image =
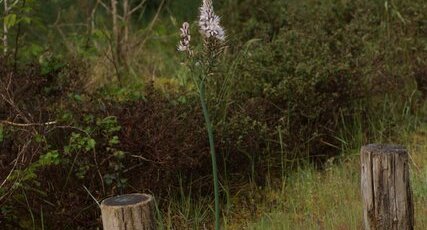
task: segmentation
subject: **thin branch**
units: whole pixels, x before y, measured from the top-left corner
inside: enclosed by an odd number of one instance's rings
[[[55,22],[52,26],[52,27],[56,28],[59,34],[60,34],[64,41],[64,43],[69,52],[73,51],[72,45],[69,43],[66,36],[59,25],[59,23],[61,15],[61,11],[58,11],[57,17]]]
[[[10,5],[8,9],[8,10],[12,10],[19,2],[19,0],[17,0],[11,4]]]
[[[102,0],[98,0],[98,3],[102,6],[111,14],[111,10]]]
[[[0,94],[1,98],[13,108],[22,118],[27,123],[33,123],[28,119],[30,118],[27,118],[25,113],[18,108],[15,104],[8,91],[5,92],[8,93],[9,100],[4,94]],[[32,118],[31,115],[32,114],[28,114],[29,117]]]
[[[162,164],[160,162],[154,161],[139,155],[131,155],[131,157],[137,158],[142,160],[145,161],[153,163]]]
[[[2,37],[3,43],[3,52],[4,56],[6,56],[8,52],[8,26],[7,24],[3,22],[3,39]],[[8,0],[4,0],[4,18],[6,18],[9,14],[9,9],[10,11],[8,4]]]
[[[165,0],[162,0],[162,1],[159,7],[158,8],[156,13],[154,17],[150,23],[146,30],[146,33],[149,34],[152,30],[152,29],[160,14],[161,10],[162,9],[165,2]],[[148,39],[148,35],[146,35],[146,36],[142,41],[135,44],[132,48],[132,49],[143,46],[146,43]]]
[[[90,46],[91,36],[95,27],[95,18],[98,7],[100,3],[100,0],[97,0],[91,11],[91,12],[87,19],[87,33],[86,48],[87,50]]]
[[[96,12],[100,3],[100,0],[97,0],[97,1],[91,12],[89,20],[90,20],[91,24],[91,29],[95,28],[94,27],[94,20]]]
[[[99,207],[100,206],[100,202],[95,198],[87,188],[87,187],[83,185],[83,187],[89,195],[96,203]]]
[[[21,22],[18,22],[18,25],[15,40],[15,44],[14,61],[14,72],[16,72],[17,71],[18,61],[19,43],[19,41],[21,34],[21,29],[22,25]],[[21,11],[21,15],[23,11],[22,9],[24,9],[26,5],[27,0],[23,0],[22,5]]]
[[[107,10],[109,14],[113,14],[112,9],[107,6],[102,0],[98,0],[100,5]],[[121,20],[123,20],[123,17],[119,15],[117,15],[117,18]]]
[[[42,123],[17,123],[5,120],[1,121],[0,122],[1,123],[7,125],[19,127],[23,127],[40,126],[46,126],[53,125],[57,123],[57,121],[53,121]]]
[[[130,16],[138,10],[141,9],[146,1],[147,0],[142,0],[138,5],[128,12],[129,17]]]
[[[31,143],[31,139],[25,143],[17,155],[16,159],[14,160],[14,164],[12,168],[8,174],[8,175],[1,184],[0,187],[1,189],[7,181],[8,181],[12,174],[15,170],[17,166],[18,162],[18,159],[29,145]],[[4,195],[0,197],[0,201],[6,196],[6,192]]]
[[[80,132],[85,134],[86,135],[90,137],[90,134],[86,131],[82,129],[77,127],[64,125],[65,126],[55,126],[47,131],[47,133],[49,133],[56,129],[71,129],[76,130]]]
[[[88,25],[84,23],[60,23],[62,24],[57,24],[58,27],[78,27],[76,26],[83,27],[88,27]]]

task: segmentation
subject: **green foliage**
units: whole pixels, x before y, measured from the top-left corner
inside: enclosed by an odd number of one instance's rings
[[[60,159],[59,152],[56,150],[52,150],[54,151],[50,151],[43,155],[41,155],[39,161],[36,162],[38,166],[42,167],[45,166],[53,165],[57,165],[60,163]]]
[[[106,133],[104,134],[110,135],[115,132],[120,131],[121,127],[118,123],[117,121],[117,117],[113,116],[109,116],[102,119],[97,119],[96,124]]]
[[[128,179],[122,176],[123,172],[126,168],[123,162],[126,156],[125,152],[120,150],[116,147],[120,142],[118,135],[117,137],[117,133],[121,128],[117,121],[117,117],[113,116],[109,116],[111,117],[106,117],[102,119],[97,119],[96,124],[103,130],[102,132],[105,136],[108,142],[106,144],[106,151],[113,156],[109,162],[108,166],[109,168],[108,172],[104,176],[105,183],[108,185],[114,185],[121,189],[125,188],[128,184],[127,185]]]
[[[10,29],[11,27],[15,26],[17,21],[16,18],[17,17],[16,14],[10,14],[4,17],[4,22],[3,22],[6,26],[6,27]]]
[[[3,26],[7,29],[7,42],[9,47],[7,47],[9,51],[13,50],[17,56],[21,47],[18,47],[22,45],[21,40],[23,32],[22,27],[26,27],[31,25],[36,17],[34,17],[33,12],[34,7],[37,1],[29,0],[17,0],[13,1],[8,1],[7,7],[8,7],[6,14],[2,6],[3,13],[2,11],[2,22]],[[28,50],[24,50],[25,55],[28,55]],[[15,62],[22,60],[14,60]]]
[[[62,59],[59,55],[55,57],[50,57],[40,56],[39,61],[39,62],[41,66],[41,74],[44,75],[55,72],[62,69],[66,64],[60,59]],[[35,50],[31,51],[32,53],[36,54],[40,52],[40,48],[38,47],[33,47],[34,49]]]
[[[0,93],[13,100],[13,106],[0,96],[0,119],[19,123],[34,122],[35,126],[19,127],[0,124],[0,172],[6,177],[11,169],[15,170],[0,190],[1,215],[6,217],[6,227],[20,225],[27,228],[38,228],[38,222],[46,221],[46,227],[54,229],[69,228],[92,228],[99,225],[99,212],[83,185],[99,200],[114,194],[151,191],[159,198],[159,211],[163,213],[168,225],[176,229],[201,228],[212,223],[211,210],[213,206],[211,186],[204,182],[211,177],[208,141],[196,92],[197,86],[176,55],[179,22],[196,17],[199,1],[168,1],[154,24],[149,23],[159,2],[149,1],[145,13],[134,17],[131,24],[129,58],[131,71],[119,85],[115,80],[111,54],[110,14],[100,5],[93,19],[89,17],[94,1],[51,0],[46,2],[28,0],[25,7],[19,4],[1,21],[9,27],[9,60],[1,60],[0,82],[9,82],[9,75],[13,79],[6,91],[0,83]],[[295,219],[323,213],[311,201],[319,194],[334,200],[328,183],[319,183],[317,172],[293,171],[301,163],[314,163],[329,172],[339,153],[350,152],[369,142],[401,142],[400,132],[408,133],[417,128],[425,115],[425,78],[427,57],[425,52],[425,1],[365,1],[311,0],[295,1],[228,0],[214,2],[228,35],[226,48],[220,64],[215,67],[216,75],[207,80],[207,105],[212,115],[221,189],[220,201],[228,201],[223,213],[226,222],[239,207],[252,215],[244,220],[259,217],[255,187],[266,187],[286,177],[285,193],[271,195],[276,198],[267,205],[269,209],[290,191],[301,194],[289,199],[285,207],[295,211]],[[420,175],[414,178],[414,194],[424,201],[426,190],[422,180],[425,171],[422,167]],[[338,173],[339,180],[353,181],[355,174],[350,170],[348,175]],[[197,23],[192,21],[192,42],[198,40]],[[9,62],[17,47],[17,66]],[[247,197],[241,206],[234,206],[233,200]],[[182,199],[168,203],[177,194],[181,194]],[[56,121],[55,125],[37,125],[48,121]],[[319,193],[312,189],[324,184]],[[349,189],[344,195],[355,196]],[[332,188],[339,187],[340,183],[332,183]],[[343,212],[348,218],[354,212]],[[324,226],[337,226],[332,222]]]
[[[64,146],[64,153],[67,158],[66,163],[75,169],[75,175],[82,180],[86,179],[88,172],[90,172],[92,167],[99,167],[93,164],[86,155],[88,153],[97,153],[96,147],[97,145],[104,150],[106,154],[112,157],[108,160],[108,168],[103,176],[106,184],[110,186],[116,186],[121,189],[126,187],[127,179],[122,177],[122,173],[125,168],[122,162],[125,158],[126,154],[115,147],[120,143],[117,133],[122,127],[118,124],[116,116],[110,116],[102,118],[96,117],[91,114],[84,114],[83,119],[86,127],[82,128],[80,132],[72,132],[70,136],[68,145]],[[100,141],[99,144],[94,138],[95,135]]]
[[[26,183],[34,183],[38,184],[40,183],[38,180],[37,171],[47,167],[49,166],[53,166],[58,165],[61,163],[61,157],[58,151],[56,150],[51,150],[44,154],[40,155],[39,159],[36,161],[32,163],[27,167],[25,169],[15,170],[13,172],[8,180],[11,181],[17,181],[14,183],[14,187],[19,187]]]
[[[70,155],[73,153],[76,153],[81,151],[88,152],[95,149],[96,141],[92,138],[88,136],[73,132],[71,135],[69,145],[65,146],[64,149],[64,153]]]
[[[357,1],[309,1],[280,3],[280,1],[269,2],[253,0],[251,4],[232,1],[225,3],[230,8],[224,8],[229,28],[236,29],[236,39],[230,38],[231,47],[239,47],[229,58],[231,71],[214,83],[220,86],[222,81],[230,81],[231,88],[224,103],[228,106],[227,116],[218,122],[219,130],[224,130],[224,135],[229,144],[236,147],[227,150],[233,153],[236,162],[236,151],[245,156],[253,154],[250,165],[263,165],[262,161],[252,162],[262,154],[268,152],[264,160],[281,156],[282,149],[277,142],[277,136],[283,136],[286,157],[292,161],[296,158],[326,158],[339,152],[342,144],[355,142],[351,134],[343,140],[341,134],[343,129],[350,132],[359,132],[357,140],[372,140],[371,134],[386,129],[384,136],[391,136],[395,125],[411,118],[404,116],[400,116],[398,111],[412,111],[417,97],[413,93],[413,71],[416,65],[405,57],[412,56],[411,60],[419,60],[421,53],[406,53],[407,49],[401,48],[410,46],[414,50],[422,49],[422,41],[415,38],[414,32],[419,25],[416,19],[404,23],[397,13],[393,13],[391,17],[383,17],[383,13],[388,11],[375,2]],[[405,4],[393,6],[395,10],[399,9],[400,15],[414,15],[413,8]],[[224,100],[224,91],[216,90],[215,100]],[[363,120],[353,126],[356,116]],[[383,30],[382,23],[393,25]],[[347,130],[347,126],[356,128],[352,131]],[[374,124],[379,124],[384,128],[378,129]],[[259,3],[259,7],[252,7],[255,3]],[[396,112],[387,112],[385,108]],[[253,123],[259,126],[253,129]],[[363,122],[367,117],[370,122]],[[271,18],[276,18],[270,24]]]

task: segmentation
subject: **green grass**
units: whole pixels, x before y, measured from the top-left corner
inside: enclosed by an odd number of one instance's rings
[[[360,181],[359,158],[359,154],[355,152],[352,154],[338,159],[336,164],[332,164],[324,170],[317,171],[310,167],[299,170],[286,179],[283,191],[279,190],[273,190],[261,191],[267,193],[267,197],[277,196],[279,204],[276,209],[269,213],[262,214],[260,219],[248,224],[249,229],[362,229],[362,207],[359,185]],[[425,205],[427,201],[427,125],[425,125],[407,137],[406,145],[410,151],[411,157],[411,174],[415,205],[415,213],[416,229],[423,229],[423,226],[427,226],[427,206]],[[238,224],[231,225],[229,229],[238,229]],[[264,203],[259,206],[265,206]]]
[[[260,1],[225,0],[215,3],[228,36],[224,58],[206,93],[217,139],[222,225],[226,229],[361,229],[362,219],[358,149],[361,145],[374,142],[404,144],[411,152],[412,186],[416,204],[416,227],[427,226],[427,124],[419,125],[427,108],[419,105],[421,98],[413,76],[426,68],[425,41],[422,37],[425,27],[425,1],[346,0]],[[67,63],[66,55],[54,48],[63,45],[63,39],[53,35],[54,58],[45,60],[39,68],[49,69],[48,78],[57,79],[45,89],[44,83],[35,84],[33,93],[23,95],[18,107],[54,115],[64,124],[91,130],[101,164],[100,169],[93,154],[67,155],[64,150],[70,145],[68,136],[46,135],[46,149],[59,151],[63,164],[41,170],[32,174],[0,209],[0,225],[3,216],[25,229],[54,228],[58,226],[73,228],[99,225],[99,209],[81,185],[86,185],[97,200],[122,192],[120,183],[113,182],[106,190],[93,175],[121,175],[121,163],[126,169],[123,178],[130,181],[126,191],[147,192],[154,187],[160,229],[211,229],[214,224],[214,203],[210,171],[202,170],[205,161],[198,158],[205,149],[198,146],[199,129],[189,130],[180,120],[204,124],[190,115],[200,112],[192,99],[197,88],[176,51],[181,21],[196,18],[199,0],[177,0],[169,4],[148,36],[146,45],[128,51],[131,69],[122,86],[118,86],[109,57],[109,46],[102,36],[92,38],[97,50],[78,58],[87,63],[88,67],[72,67],[57,74],[56,62]],[[141,130],[137,135],[116,135],[120,143],[115,144],[113,153],[110,143],[113,133],[86,119],[103,119],[115,115],[124,131]],[[0,147],[22,149],[17,131],[0,127]],[[331,153],[325,168],[319,169],[307,162],[309,155]],[[160,185],[147,183],[140,178],[150,178],[155,172],[176,175],[165,178]],[[136,161],[132,158],[115,158],[117,152],[124,152],[128,155],[155,156],[158,161]],[[139,43],[146,26],[138,21],[131,36],[131,42]],[[141,109],[130,110],[129,114],[115,112],[135,101]],[[68,172],[66,183],[51,177],[51,172]],[[196,48],[198,36],[195,21],[191,21],[194,38],[192,45]],[[98,30],[108,34],[108,22],[99,21]],[[141,128],[127,121],[138,120],[149,115]],[[29,160],[18,169],[28,171],[33,162]],[[4,111],[0,100],[0,115],[15,114],[14,110]],[[87,174],[81,179],[74,171],[79,167]],[[45,152],[31,152],[29,147],[28,154],[36,159]],[[181,143],[184,139],[171,137],[190,136],[195,140]],[[178,167],[172,167],[170,159],[178,159]],[[36,46],[44,36],[37,40],[26,38]],[[38,63],[45,54],[34,54]],[[53,101],[43,106],[33,102]],[[132,143],[144,143],[144,147],[134,147]],[[73,79],[70,83],[62,83],[62,78]],[[163,146],[172,146],[170,150],[156,149]],[[79,81],[80,73],[84,79],[81,87]],[[151,108],[160,116],[151,116]],[[36,72],[29,68],[29,76]]]
[[[222,185],[222,189],[226,189],[225,203],[223,207],[223,229],[230,229],[344,229],[362,229],[362,206],[360,190],[360,183],[359,154],[357,150],[349,151],[341,156],[330,160],[324,169],[319,170],[310,165],[302,166],[293,172],[285,172],[285,179],[281,180],[266,178],[268,182],[266,187],[258,187],[252,183],[237,185],[230,187]],[[202,198],[201,194],[186,194],[182,189],[181,196],[172,196],[166,211],[160,214],[161,220],[160,229],[211,229],[213,225],[213,204],[212,199]],[[416,229],[423,229],[422,226],[427,226],[427,163],[427,122],[414,131],[400,135],[401,142],[405,144],[409,150],[411,163],[410,167],[412,188],[414,196]]]

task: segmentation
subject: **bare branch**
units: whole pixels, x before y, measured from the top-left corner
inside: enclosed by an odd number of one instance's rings
[[[149,25],[146,30],[146,33],[149,34],[152,30],[152,29],[160,14],[161,10],[162,9],[165,2],[165,0],[162,0],[162,1],[156,12],[155,16],[154,17],[151,21]],[[146,37],[142,40],[134,45],[133,48],[141,47],[142,46],[146,43],[148,39],[148,35],[146,35]]]
[[[59,22],[61,17],[61,11],[58,11],[57,17],[55,22],[52,26],[52,27],[56,28],[59,34],[60,34],[64,41],[66,48],[71,52],[73,49],[72,45],[71,45],[67,39],[66,35],[65,34],[62,30],[60,24],[59,26]]]
[[[111,10],[102,0],[98,0],[98,2],[102,7],[103,5],[103,9],[104,7],[111,15]]]
[[[9,10],[13,9],[19,2],[19,0],[16,0],[12,3],[11,3],[8,9]]]
[[[96,12],[100,3],[100,0],[97,0],[97,1],[91,12],[90,16],[88,20],[89,22],[90,20],[90,30],[92,31],[95,26],[94,24],[96,23],[94,21]]]
[[[12,168],[9,172],[7,176],[1,184],[0,187],[1,189],[9,179],[12,174],[16,168],[18,163],[18,160],[20,157],[24,152],[31,142],[31,139],[25,143],[17,155],[16,159],[14,160],[14,164]],[[0,197],[0,202],[7,194],[6,192],[4,195]]]
[[[27,119],[27,115],[31,118],[31,114],[26,114],[17,107],[9,93],[9,92],[6,91],[5,93],[9,94],[7,96],[3,94],[0,94],[0,97],[16,111],[19,115],[25,122],[29,123],[33,123],[31,122],[30,121],[28,117]]]
[[[5,56],[8,52],[8,25],[5,23],[3,23],[3,39],[2,37],[3,43],[3,53]],[[8,0],[4,0],[4,17],[7,17],[9,14],[10,7],[8,5]]]
[[[99,4],[106,10],[107,10],[109,14],[113,14],[113,13],[112,9],[105,4],[102,0],[98,0]],[[123,20],[124,18],[122,16],[118,15],[117,16],[118,19]]]
[[[142,0],[138,5],[131,10],[130,10],[128,14],[129,16],[136,12],[137,10],[141,9],[146,1],[147,0]]]
[[[10,125],[10,126],[23,127],[40,126],[46,126],[53,125],[57,123],[57,121],[53,121],[42,123],[17,123],[5,120],[1,121],[0,122],[1,124]]]

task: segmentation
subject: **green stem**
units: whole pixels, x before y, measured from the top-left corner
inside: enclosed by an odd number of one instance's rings
[[[219,186],[217,169],[216,156],[214,142],[213,129],[212,124],[210,120],[209,114],[206,102],[205,91],[205,81],[203,78],[200,83],[200,89],[199,87],[200,92],[199,94],[204,117],[205,119],[207,129],[208,133],[210,149],[212,165],[212,169],[214,186],[215,208],[215,230],[219,230],[220,228],[220,221],[219,198]]]

